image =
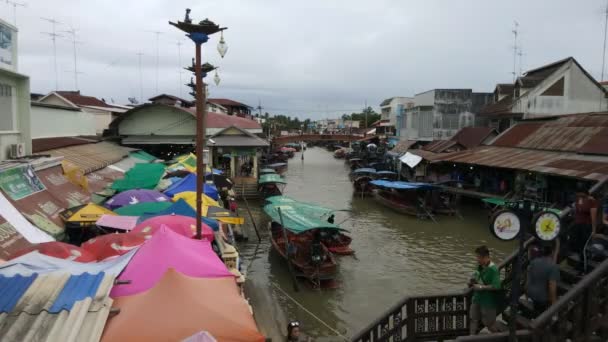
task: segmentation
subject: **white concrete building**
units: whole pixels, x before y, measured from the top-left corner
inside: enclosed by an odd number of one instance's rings
[[[512,85],[498,84],[494,92],[494,103],[482,109],[480,115],[490,126],[502,131],[513,125],[516,120],[556,116],[580,113],[601,112],[608,110],[608,91],[589,74],[572,56],[568,58],[528,71]]]
[[[415,106],[415,99],[410,97],[394,97],[383,100],[380,105],[381,113],[381,121],[388,122],[388,126],[395,128],[399,126],[398,123],[399,118],[405,110],[411,108]]]
[[[0,19],[0,160],[4,160],[10,158],[12,154],[24,155],[32,153],[30,125],[30,95],[29,77],[18,72],[18,32],[17,28]]]
[[[32,139],[61,137],[90,136],[96,135],[96,126],[95,115],[78,107],[61,106],[31,101],[31,135]]]

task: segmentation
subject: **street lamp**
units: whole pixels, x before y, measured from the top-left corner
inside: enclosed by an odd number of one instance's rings
[[[201,21],[197,24],[193,23],[190,17],[190,9],[186,9],[184,20],[176,23],[168,21],[170,24],[187,33],[187,35],[195,44],[195,62],[192,67],[194,69],[196,81],[196,117],[197,121],[196,134],[197,177],[196,186],[196,210],[197,214],[196,223],[196,239],[202,239],[202,197],[204,181],[206,169],[206,162],[203,154],[205,142],[206,112],[206,95],[204,91],[204,85],[203,78],[211,71],[216,68],[207,63],[201,66],[201,45],[207,42],[211,34],[221,32],[227,28],[222,28],[208,19]],[[227,46],[222,36],[217,48],[223,58],[227,50]]]

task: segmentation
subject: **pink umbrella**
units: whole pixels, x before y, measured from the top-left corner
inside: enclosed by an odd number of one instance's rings
[[[209,240],[197,240],[182,236],[165,226],[161,226],[151,239],[140,247],[118,279],[130,282],[126,284],[115,285],[110,294],[113,298],[132,295],[143,292],[153,287],[162,277],[170,267],[181,273],[192,277],[205,278],[234,277],[212,249]]]
[[[177,215],[173,214],[171,215],[162,215],[153,217],[142,222],[133,228],[132,232],[139,232],[155,234],[163,225],[179,234],[191,238],[196,236],[196,219],[192,217]],[[212,242],[214,238],[214,232],[209,226],[203,223],[202,226],[202,237]]]

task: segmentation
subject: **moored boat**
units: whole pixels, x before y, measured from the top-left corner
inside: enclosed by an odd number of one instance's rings
[[[419,218],[429,218],[434,220],[434,216],[431,207],[427,205],[426,196],[427,192],[436,187],[432,185],[424,183],[413,183],[397,181],[376,180],[369,182],[377,188],[374,191],[374,199],[379,203],[389,208],[401,213]]]
[[[358,196],[367,196],[372,194],[373,186],[369,183],[376,178],[376,170],[371,168],[361,168],[353,171],[349,176],[352,182],[353,182],[354,194]]]
[[[398,177],[398,175],[396,172],[383,170],[384,171],[377,171],[375,175],[375,179],[382,180],[396,181]]]
[[[281,176],[275,173],[269,173],[267,174],[261,175],[258,181],[258,190],[263,198],[274,196],[281,196],[287,183]]]
[[[276,173],[280,174],[284,173],[287,169],[288,164],[286,163],[274,163],[272,164],[266,165],[265,168],[271,169],[275,170]]]

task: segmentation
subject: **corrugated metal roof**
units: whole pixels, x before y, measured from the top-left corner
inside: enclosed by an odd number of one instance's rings
[[[402,140],[397,143],[391,151],[400,155],[401,155],[407,152],[411,146],[413,146],[418,141],[414,140]]]
[[[0,276],[0,293],[3,293],[0,297],[0,312],[11,312],[19,300],[37,277],[37,273],[32,275],[28,276],[17,275],[13,277],[8,277]]]
[[[491,146],[482,146],[474,149],[440,155],[434,161],[439,161],[459,163],[492,167],[530,171],[582,179],[601,180],[608,177],[608,157],[598,156],[587,156],[566,152],[556,152],[515,148]]]
[[[504,132],[496,139],[492,145],[495,146],[514,147],[518,145],[521,141],[527,137],[532,134],[541,127],[544,123],[534,122],[528,123],[520,123],[512,127]]]
[[[451,139],[452,140],[457,142],[467,148],[475,147],[480,145],[490,136],[496,133],[495,129],[488,127],[464,127],[455,134]]]
[[[112,299],[109,298],[109,292],[113,284],[114,276],[101,273],[94,275],[86,274],[75,276],[59,272],[37,277],[20,297],[11,311],[0,314],[0,341],[99,341],[112,304]],[[19,277],[7,278],[11,282],[23,281]]]
[[[54,137],[50,138],[40,138],[32,139],[32,152],[37,153],[49,150],[61,148],[71,146],[89,144],[97,142],[96,140],[78,137]]]
[[[48,154],[55,157],[63,156],[67,160],[82,169],[86,173],[98,170],[117,162],[128,156],[128,153],[134,149],[124,147],[108,142],[100,142],[98,143],[67,147],[45,151],[44,154]]]

